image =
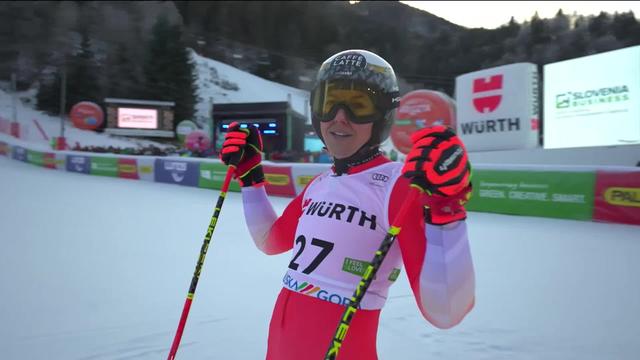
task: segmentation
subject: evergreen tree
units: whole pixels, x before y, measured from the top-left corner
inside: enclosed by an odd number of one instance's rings
[[[110,54],[108,70],[106,72],[107,77],[106,82],[106,97],[135,99],[140,97],[145,92],[141,88],[140,82],[138,78],[136,69],[137,65],[132,59],[130,51],[124,43],[119,43],[114,51]]]
[[[616,38],[620,41],[625,43],[626,46],[639,44],[640,40],[638,37],[640,28],[639,24],[632,11],[628,11],[630,12],[620,13],[621,14],[616,13],[613,18],[611,26],[611,31]]]
[[[609,32],[610,28],[610,19],[608,14],[604,12],[600,12],[600,14],[590,20],[588,27],[589,31],[594,38],[604,36]]]
[[[568,17],[563,13],[562,9],[559,9],[554,18],[551,20],[550,29],[551,32],[556,35],[569,31],[570,27],[570,22]]]
[[[145,83],[146,87],[144,97],[151,100],[168,101],[175,101],[175,115],[176,123],[185,119],[192,119],[195,113],[195,106],[197,99],[195,81],[195,66],[192,61],[189,51],[186,47],[180,25],[171,25],[166,17],[162,16],[156,22],[152,29],[152,36],[149,45],[147,60],[144,66]]]
[[[530,43],[533,45],[543,44],[549,40],[549,37],[547,33],[547,28],[546,21],[540,18],[536,10],[531,20],[531,36]]]
[[[508,38],[509,38],[517,36],[521,28],[521,25],[517,22],[513,16],[510,19],[510,20],[504,29],[503,32],[507,39]]]
[[[75,104],[82,101],[89,101],[99,103],[103,100],[99,79],[99,74],[100,70],[93,51],[90,37],[86,29],[81,29],[81,41],[79,50],[67,60],[67,89],[66,106],[67,112]]]

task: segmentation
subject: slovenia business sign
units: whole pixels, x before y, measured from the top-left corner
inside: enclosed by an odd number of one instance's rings
[[[456,79],[457,131],[469,151],[534,148],[538,146],[539,125],[538,74],[536,65],[529,63],[517,63],[460,75]]]
[[[640,50],[640,46],[627,48],[550,64],[544,66],[545,81],[544,86],[544,148],[557,148],[635,144],[640,144]]]

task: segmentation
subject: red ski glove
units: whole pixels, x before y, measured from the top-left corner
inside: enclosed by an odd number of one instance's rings
[[[435,126],[428,128],[422,129],[412,135],[411,139],[413,144],[412,148],[407,156],[405,164],[402,170],[403,175],[411,180],[412,186],[418,187],[428,195],[425,200],[425,222],[436,225],[442,225],[467,218],[464,206],[471,194],[471,170],[466,151],[462,142],[451,129],[443,126]]]
[[[242,187],[264,184],[265,180],[264,173],[261,165],[263,145],[259,130],[252,126],[243,129],[236,121],[229,125],[228,131],[225,137],[220,155],[221,161],[227,165],[235,166],[234,174]]]

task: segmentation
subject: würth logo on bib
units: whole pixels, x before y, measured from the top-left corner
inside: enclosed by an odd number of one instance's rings
[[[358,207],[323,201],[312,201],[309,205],[305,205],[303,213],[304,215],[311,216],[325,217],[329,219],[334,218],[335,220],[342,221],[349,223],[356,223],[361,227],[368,228],[372,230],[376,230],[377,222],[375,214],[369,214],[365,211],[358,208]]]
[[[304,200],[303,205],[302,207],[303,211],[304,212],[308,206],[312,203],[312,199],[309,198]]]
[[[485,78],[474,79],[473,84],[473,104],[476,110],[481,113],[487,113],[495,111],[500,104],[502,99],[503,75],[501,74]]]

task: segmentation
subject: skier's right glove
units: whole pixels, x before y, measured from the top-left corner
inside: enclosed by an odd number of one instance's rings
[[[471,169],[466,150],[460,138],[449,128],[442,126],[434,126],[434,127],[422,129],[414,133],[411,138],[413,144],[402,170],[403,175],[411,180],[411,184],[426,193],[424,200],[425,211],[424,216],[426,222],[435,225],[442,225],[465,219],[466,213],[464,206],[471,194]]]
[[[259,130],[252,126],[243,129],[236,121],[230,124],[223,143],[220,158],[224,164],[235,167],[234,174],[242,187],[257,186],[264,184],[265,180],[264,173],[261,165],[263,145]]]

